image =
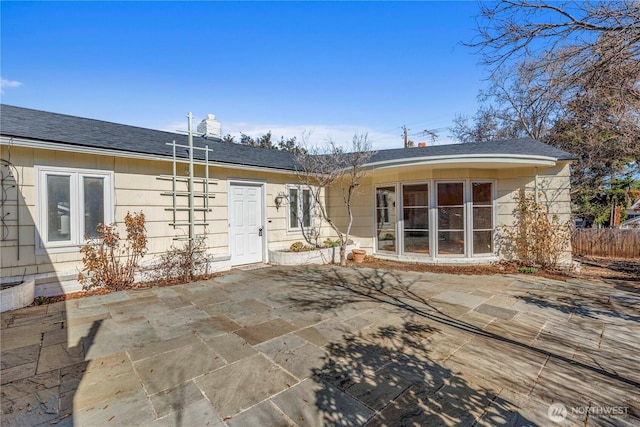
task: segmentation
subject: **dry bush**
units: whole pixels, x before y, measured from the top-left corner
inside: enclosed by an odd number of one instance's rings
[[[133,283],[135,273],[139,268],[139,261],[147,251],[147,239],[145,225],[145,216],[143,212],[130,214],[128,211],[124,221],[127,234],[126,239],[122,242],[115,223],[110,225],[98,224],[97,229],[98,235],[97,239],[88,239],[80,251],[83,255],[82,263],[87,274],[80,273],[77,278],[85,290],[100,287],[105,287],[112,290],[121,290]]]
[[[308,251],[313,249],[302,242],[301,241],[297,241],[293,243],[292,243],[289,249],[290,252],[303,252]]]
[[[514,258],[531,265],[538,265],[546,269],[555,269],[562,254],[566,251],[571,240],[572,225],[570,221],[562,222],[557,214],[550,214],[546,203],[535,201],[535,194],[527,194],[522,189],[516,197],[517,206],[514,212],[516,219],[513,225],[501,227],[500,245],[502,250],[508,258]]]
[[[179,247],[172,245],[170,249],[162,255],[158,267],[155,272],[155,277],[158,279],[176,278],[185,283],[190,281],[199,276],[208,274],[208,258],[206,254],[207,245],[205,237],[199,237],[185,243]]]

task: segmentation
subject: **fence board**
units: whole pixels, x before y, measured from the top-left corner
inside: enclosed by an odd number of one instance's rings
[[[640,258],[640,229],[576,229],[572,235],[572,251],[574,255],[593,256],[623,258]]]

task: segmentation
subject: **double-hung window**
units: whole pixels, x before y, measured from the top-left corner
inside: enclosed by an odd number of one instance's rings
[[[288,186],[289,216],[288,227],[290,231],[296,231],[302,228],[306,229],[312,227],[313,215],[313,203],[311,191],[303,186]]]
[[[97,238],[96,228],[99,223],[108,224],[113,223],[113,172],[46,167],[37,167],[38,185],[38,234],[41,248],[67,247],[80,245],[88,238]]]

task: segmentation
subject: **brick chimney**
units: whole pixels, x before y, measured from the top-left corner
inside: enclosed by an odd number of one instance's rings
[[[217,121],[214,114],[208,114],[206,118],[202,120],[200,124],[197,127],[197,132],[207,138],[221,138],[221,125],[219,121]]]

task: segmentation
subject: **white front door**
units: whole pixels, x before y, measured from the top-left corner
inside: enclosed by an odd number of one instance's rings
[[[262,187],[258,185],[238,185],[232,184],[230,188],[229,203],[229,233],[231,257],[231,265],[238,265],[261,262],[263,261],[263,247],[264,243],[263,234],[263,206]]]

